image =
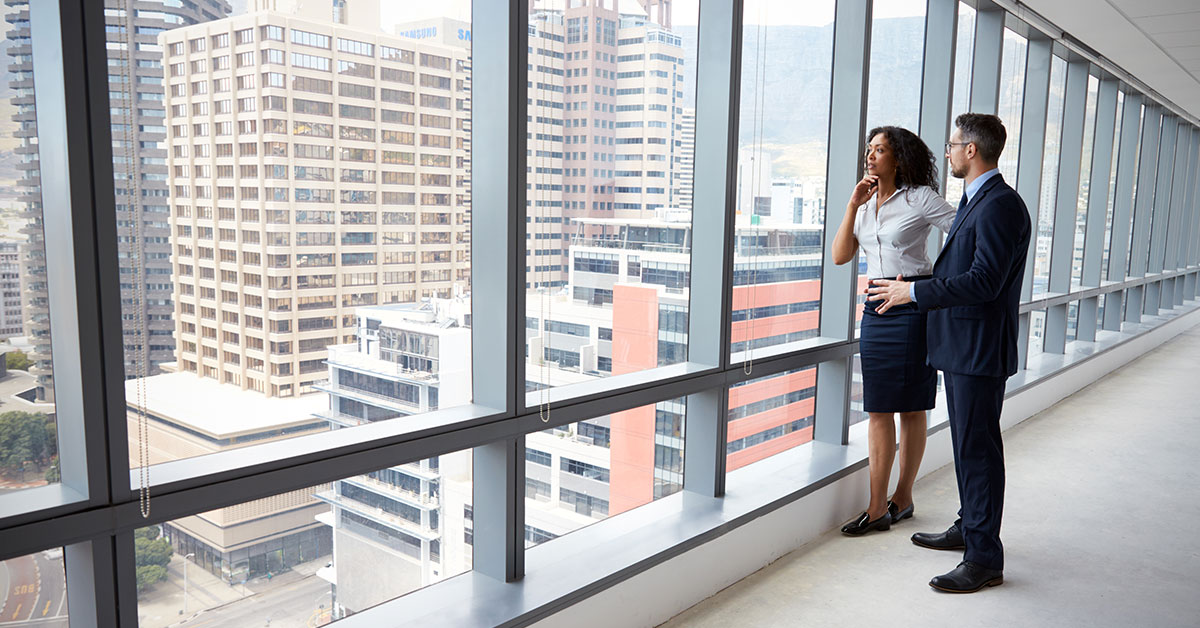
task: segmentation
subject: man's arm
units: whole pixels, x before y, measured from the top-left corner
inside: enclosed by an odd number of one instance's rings
[[[1018,202],[1014,202],[1015,207],[1001,209],[980,207],[974,211],[978,212],[975,222],[975,248],[973,260],[967,272],[951,277],[917,281],[913,288],[914,299],[922,311],[935,308],[971,305],[993,301],[998,295],[1017,256],[1023,256],[1025,251],[1018,251],[1018,245],[1029,228],[1028,215]]]

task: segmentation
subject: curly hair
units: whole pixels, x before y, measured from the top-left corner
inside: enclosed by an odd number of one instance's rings
[[[900,188],[925,186],[937,190],[939,185],[938,167],[934,155],[923,141],[915,134],[905,128],[894,126],[884,126],[871,129],[867,136],[868,143],[876,136],[882,134],[886,139],[895,157],[897,165],[896,174],[896,186]]]

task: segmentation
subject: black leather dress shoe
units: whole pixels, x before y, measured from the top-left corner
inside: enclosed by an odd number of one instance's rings
[[[931,549],[944,550],[965,550],[965,544],[961,530],[956,523],[951,525],[945,532],[939,533],[923,533],[919,532],[912,535],[911,539],[914,544]]]
[[[963,561],[953,570],[945,574],[933,577],[929,583],[931,587],[937,590],[950,593],[974,593],[986,587],[998,586],[1003,583],[1003,574],[1002,570],[989,569],[975,563],[967,561]]]
[[[900,510],[896,504],[889,500],[887,506],[889,514],[891,514],[893,523],[897,523],[901,520],[913,517],[914,511],[914,505],[910,504],[907,508]]]
[[[892,519],[890,513],[886,512],[880,517],[874,520],[870,520],[866,510],[859,517],[843,526],[841,530],[844,534],[852,536],[860,536],[872,531],[885,531],[889,529],[892,523]]]

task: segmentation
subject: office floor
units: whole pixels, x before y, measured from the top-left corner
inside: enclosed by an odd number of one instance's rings
[[[962,555],[919,548],[908,540],[913,531],[942,531],[954,518],[958,502],[951,464],[918,481],[915,492],[916,515],[885,532],[852,539],[832,531],[673,618],[665,627],[786,626],[835,626],[853,628],[884,626],[1114,626],[1200,626],[1200,327],[1196,327],[1005,433],[1007,488],[1003,536],[1006,549],[1005,584],[971,595],[941,594],[927,587],[928,578],[954,568]]]

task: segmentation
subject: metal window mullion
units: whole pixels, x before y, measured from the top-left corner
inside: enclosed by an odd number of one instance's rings
[[[958,0],[928,0],[926,15],[920,110],[919,135],[934,154],[939,168],[941,192],[945,194],[948,171],[944,150],[940,150],[948,140],[950,135],[952,99],[958,13]],[[927,242],[927,250],[932,258],[940,251],[943,233],[934,228],[930,232]]]
[[[1016,191],[1025,202],[1036,234],[1042,177],[1053,41],[1048,39],[1031,37],[1027,44],[1027,49],[1020,138]],[[1024,313],[1019,316],[1018,344],[1018,366],[1024,367],[1027,354],[1030,329],[1030,313]],[[1021,293],[1021,301],[1029,301],[1032,296],[1033,272],[1037,248],[1035,244],[1029,247]]]
[[[873,0],[836,3],[834,30],[826,193],[828,207],[840,209],[861,176],[862,162],[860,151],[865,131],[873,6]],[[834,265],[831,245],[842,220],[831,219],[825,221],[821,287],[820,336],[850,340],[853,330],[855,304],[856,262]],[[852,356],[822,363],[818,366],[816,387],[814,440],[845,445],[848,437],[849,395],[852,372]],[[838,216],[838,210],[834,209],[831,216]]]
[[[1052,293],[1070,293],[1078,202],[1089,70],[1088,62],[1074,59],[1068,63],[1060,148],[1057,170],[1058,179],[1054,211],[1048,289]],[[1060,354],[1065,350],[1069,305],[1065,304],[1047,308],[1044,352]]]
[[[115,210],[112,181],[106,50],[102,6],[77,0],[29,3],[32,55],[38,78],[35,84],[45,255],[61,484],[86,496],[90,506],[102,507],[128,497],[128,459],[125,450],[124,375],[119,282],[116,258]],[[114,572],[113,537],[101,533],[85,542],[67,546],[64,558],[72,626],[103,626],[116,624],[117,599],[135,600],[134,579],[118,580]],[[110,445],[110,421],[113,437],[123,441]]]
[[[1147,104],[1142,127],[1139,165],[1136,191],[1134,197],[1134,209],[1132,233],[1130,241],[1128,277],[1133,278],[1145,277],[1148,252],[1148,242],[1158,155],[1159,136],[1162,122],[1162,110],[1157,104]],[[1140,322],[1145,286],[1137,286],[1127,291],[1124,304],[1126,322]]]
[[[1120,144],[1117,148],[1117,175],[1114,190],[1112,227],[1109,236],[1109,256],[1107,268],[1102,269],[1106,281],[1123,281],[1127,275],[1129,246],[1134,199],[1133,192],[1137,152],[1141,133],[1139,127],[1141,116],[1142,95],[1130,91],[1125,93],[1121,123]],[[1110,331],[1120,331],[1124,315],[1125,291],[1107,294],[1102,329]]]
[[[716,281],[693,281],[689,293],[688,361],[728,369],[730,363],[733,285],[736,229],[735,220],[743,24],[744,10],[742,0],[706,0],[699,15],[697,60],[695,166],[691,260],[692,278],[720,278]],[[684,490],[712,496],[722,496],[725,476],[726,391],[721,388],[687,396],[685,425]]]
[[[1200,251],[1200,209],[1197,205],[1197,188],[1200,184],[1200,128],[1193,126],[1190,150],[1189,182],[1186,190],[1185,209],[1189,216],[1189,227],[1184,235],[1184,243],[1181,257],[1182,261],[1180,265],[1193,270],[1185,276],[1182,296],[1183,300],[1190,300],[1195,298],[1197,294],[1198,275],[1195,269],[1197,264],[1197,255]]]
[[[1115,132],[1118,83],[1114,78],[1100,79],[1096,105],[1096,113],[1086,215],[1081,278],[1081,287],[1096,287],[1100,285],[1101,270],[1109,195],[1109,186],[1113,155],[1113,140]],[[1080,300],[1078,308],[1076,339],[1094,342],[1098,325],[1098,296]]]
[[[474,231],[503,237],[472,237],[472,374],[474,402],[505,409],[509,417],[524,409],[525,360],[516,343],[524,342],[526,197],[526,165],[528,8],[525,4],[474,0],[472,4],[472,71],[474,92],[496,96],[487,107],[472,108],[472,151],[489,157],[473,161],[472,176]],[[473,570],[507,583],[524,576],[524,435],[475,446],[472,451],[472,494],[474,527]]]
[[[1004,24],[1006,13],[1003,9],[993,6],[985,9],[982,4],[976,13],[970,93],[970,112],[996,114],[998,107],[1004,31]]]

